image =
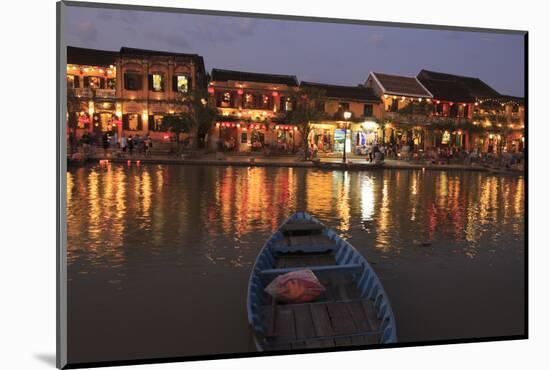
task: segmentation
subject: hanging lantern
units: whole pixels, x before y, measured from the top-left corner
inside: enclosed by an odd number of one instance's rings
[[[273,97],[277,97],[278,96],[278,92],[277,91],[273,91],[272,94]]]
[[[243,95],[243,89],[238,89],[237,91],[238,95]]]
[[[215,91],[214,87],[210,86],[209,88],[208,86],[208,93],[210,94],[214,94]]]

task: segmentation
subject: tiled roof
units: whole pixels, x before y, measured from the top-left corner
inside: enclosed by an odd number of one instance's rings
[[[428,89],[435,99],[462,103],[471,103],[475,101],[475,100],[470,94],[468,90],[460,84],[458,84],[452,81],[440,80],[435,80],[423,78],[419,76],[418,78],[421,83]]]
[[[145,49],[134,48],[128,47],[120,47],[120,54],[140,55],[159,56],[180,56],[194,58],[203,58],[197,54],[181,53],[176,52],[160,51]]]
[[[454,84],[467,91],[471,98],[482,98],[497,97],[501,95],[487,84],[478,78],[455,75],[425,70],[421,70],[417,77],[422,81],[429,80],[443,82],[450,84]]]
[[[110,51],[67,46],[67,63],[70,64],[82,65],[99,66],[107,66],[115,64],[118,53],[117,51]]]
[[[371,74],[381,87],[384,93],[398,95],[431,98],[430,92],[426,90],[418,80],[414,77],[395,75],[386,74],[371,72]]]
[[[291,86],[299,86],[295,75],[291,75],[267,74],[263,73],[248,72],[218,69],[212,69],[211,80],[214,81],[232,81],[253,82],[264,83],[279,84]]]
[[[310,82],[302,81],[300,85],[301,87],[316,88],[325,92],[325,96],[329,98],[346,99],[367,101],[374,102],[380,102],[380,99],[374,93],[372,89],[362,86],[349,86],[333,85]]]

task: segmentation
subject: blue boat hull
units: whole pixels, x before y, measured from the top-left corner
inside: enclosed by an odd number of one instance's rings
[[[279,348],[284,349],[306,344],[308,348],[315,347],[317,343],[355,343],[357,338],[377,338],[370,344],[389,344],[397,341],[395,320],[388,297],[373,269],[362,255],[350,244],[306,212],[297,212],[288,218],[271,236],[266,242],[259,253],[252,270],[249,281],[247,300],[248,321],[253,331],[257,349],[261,351]],[[361,301],[363,306],[371,307],[364,316],[376,321],[376,331],[351,333],[342,332],[346,335],[323,336],[319,331],[310,330],[313,334],[304,339],[296,338],[299,333],[285,339],[288,346],[280,346],[282,340],[277,337],[277,331],[282,331],[272,322],[279,316],[268,309],[271,298],[264,290],[266,286],[277,275],[303,268],[309,268],[317,275],[343,276],[353,285],[354,299],[337,299],[333,297],[322,302],[331,305],[358,305]],[[315,261],[330,255],[332,263],[280,267],[278,260],[292,255],[292,261],[302,258],[308,258],[309,254],[316,257]],[[289,237],[289,231],[302,228],[311,229],[319,237]],[[273,312],[280,307],[272,302]],[[291,306],[280,306],[282,310],[289,310]],[[355,324],[359,327],[363,324],[355,318]],[[316,239],[320,242],[310,242]],[[279,333],[279,337],[285,336]]]

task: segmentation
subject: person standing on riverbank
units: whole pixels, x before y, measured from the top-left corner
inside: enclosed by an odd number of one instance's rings
[[[108,133],[103,133],[102,138],[102,145],[104,153],[104,156],[107,157],[109,146],[109,138],[107,134]]]
[[[129,153],[130,157],[131,156],[133,155],[134,143],[134,139],[133,141],[132,135],[129,135],[127,141]]]
[[[124,156],[126,151],[127,145],[127,139],[124,132],[123,131],[121,138],[120,145],[122,152],[122,156]]]

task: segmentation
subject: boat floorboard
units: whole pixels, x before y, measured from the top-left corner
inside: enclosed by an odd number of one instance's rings
[[[292,304],[278,303],[274,306],[270,296],[263,309],[264,317],[268,331],[267,339],[269,350],[308,348],[320,348],[340,346],[375,344],[380,340],[378,330],[380,325],[373,302],[368,299],[362,299],[350,274],[331,273],[319,276],[320,281],[326,289],[316,301],[310,303]],[[364,333],[375,332],[370,334]]]
[[[274,311],[272,306],[263,306],[267,327],[272,330],[267,337],[268,349],[275,350],[310,348],[322,348],[340,346],[378,344],[380,336],[379,327],[381,322],[377,320],[373,301],[366,299],[361,300],[339,301],[299,304],[277,305]],[[275,315],[275,322],[272,321]]]

